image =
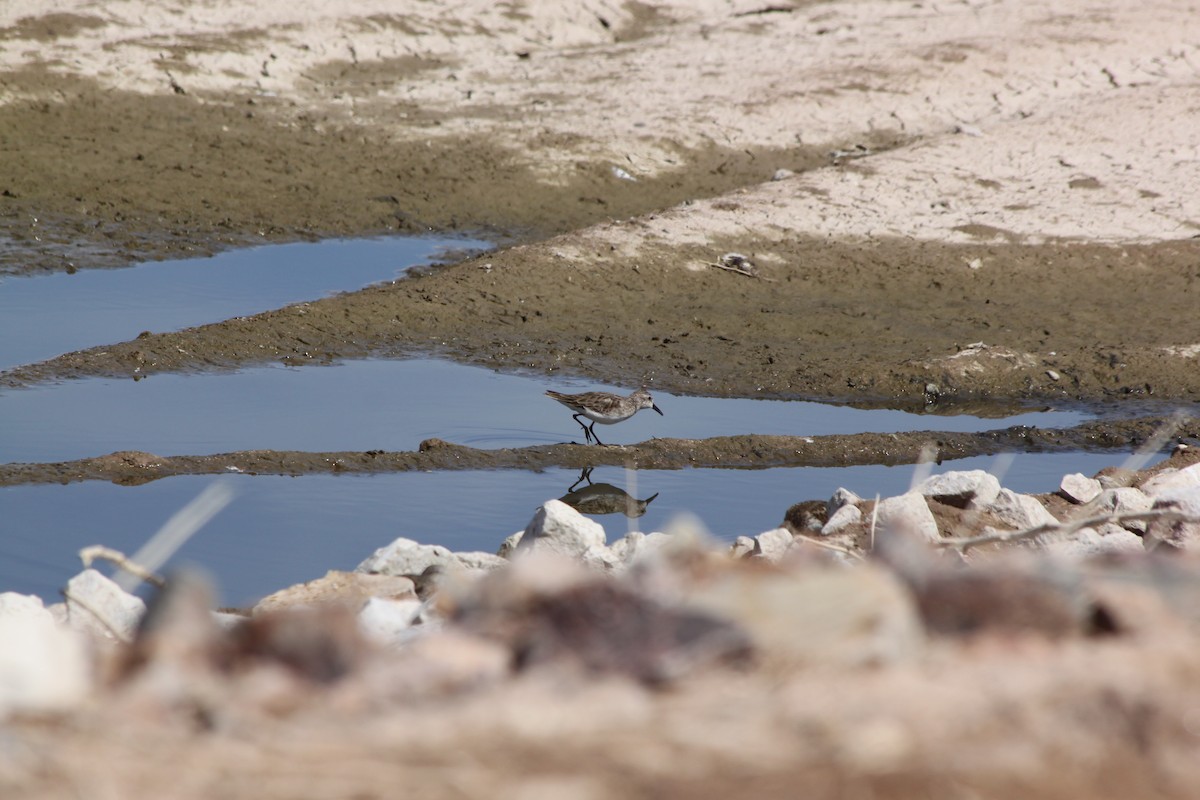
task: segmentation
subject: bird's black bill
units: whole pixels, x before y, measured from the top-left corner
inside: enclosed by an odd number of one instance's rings
[[[651,408],[655,411],[661,415],[665,415],[663,413],[656,404],[652,404]]]

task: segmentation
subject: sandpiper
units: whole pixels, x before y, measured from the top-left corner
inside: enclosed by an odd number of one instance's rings
[[[604,392],[588,392],[576,394],[565,394],[550,390],[544,394],[574,411],[573,417],[585,431],[585,441],[603,445],[595,434],[593,426],[597,423],[608,425],[623,421],[633,416],[641,409],[652,409],[663,416],[663,412],[655,404],[649,392],[644,389],[639,389],[626,397]],[[588,426],[580,419],[580,415],[592,421]]]

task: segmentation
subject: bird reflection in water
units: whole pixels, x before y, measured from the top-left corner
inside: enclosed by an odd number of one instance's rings
[[[621,513],[630,518],[637,518],[645,515],[648,505],[658,496],[658,492],[643,500],[639,500],[617,486],[607,483],[593,483],[590,477],[593,467],[585,467],[577,480],[560,500],[583,514],[598,515]],[[577,489],[585,481],[587,485]]]

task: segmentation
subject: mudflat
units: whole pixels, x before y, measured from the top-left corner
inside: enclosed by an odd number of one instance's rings
[[[498,367],[562,370],[628,385],[641,383],[700,394],[816,398],[907,407],[1006,407],[1025,402],[1194,401],[1200,388],[1200,317],[1195,312],[1200,272],[1200,162],[1195,149],[1196,21],[1182,4],[1085,3],[1050,10],[1019,3],[954,4],[567,3],[552,8],[298,3],[251,11],[231,4],[119,4],[103,10],[63,0],[31,15],[9,8],[1,20],[0,206],[5,272],[94,268],[271,240],[432,230],[483,233],[503,243],[501,250],[392,285],[177,333],[156,333],[8,371],[0,381],[13,386],[77,375],[125,374],[430,350]]]

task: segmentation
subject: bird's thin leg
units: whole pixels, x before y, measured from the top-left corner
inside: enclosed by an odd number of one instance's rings
[[[581,414],[574,414],[573,417],[582,428],[585,434],[585,442],[590,444],[594,434],[583,422],[580,418]]]
[[[582,469],[580,476],[577,481],[568,488],[567,494],[574,492],[577,487],[586,480],[589,486],[593,484],[590,477],[593,468],[589,466]]]
[[[594,431],[594,425],[597,424],[593,421],[590,427],[590,433],[592,438],[596,444],[602,446],[606,446],[598,438]]]

